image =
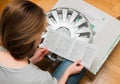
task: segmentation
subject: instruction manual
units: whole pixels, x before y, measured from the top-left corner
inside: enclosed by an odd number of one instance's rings
[[[57,55],[62,57],[71,61],[76,61],[80,59],[81,60],[81,64],[83,64],[86,68],[90,68],[91,65],[94,58],[94,55],[97,49],[95,45],[85,42],[83,42],[79,40],[69,37],[66,37],[59,32],[56,31],[56,30],[49,28],[48,28],[45,38],[42,44],[42,46],[46,46],[50,52],[51,51],[53,53],[57,54]]]

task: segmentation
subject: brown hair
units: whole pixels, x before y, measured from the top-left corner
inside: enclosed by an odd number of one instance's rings
[[[15,0],[13,1],[7,5],[3,11],[3,12],[0,19],[0,30],[1,40],[2,46],[8,50],[15,59],[18,59],[23,58],[28,55],[36,48],[35,43],[36,38],[40,37],[40,34],[44,31],[45,15],[43,11],[43,9],[31,2],[26,0]]]

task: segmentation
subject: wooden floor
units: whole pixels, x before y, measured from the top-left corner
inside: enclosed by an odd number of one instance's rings
[[[4,7],[9,1],[10,0],[0,0],[0,15]]]
[[[120,84],[120,42],[119,42],[115,49],[113,51],[110,55],[109,57],[99,72],[96,76],[94,76],[88,73],[84,76],[82,80],[80,80],[79,84]],[[97,7],[111,15],[116,18],[120,16],[120,0],[85,0],[88,2],[91,4],[92,4]],[[45,12],[46,12],[52,8],[53,6],[57,1],[58,0],[30,0],[34,2],[40,6],[44,8]],[[42,61],[41,63],[43,70],[44,69],[49,66],[52,66],[49,64],[53,64],[51,62],[47,63],[46,62],[46,61]],[[4,5],[4,3],[2,3],[2,6],[1,3],[2,1],[5,2],[5,1],[7,2],[8,0],[4,0],[0,0],[0,12]],[[42,62],[46,63],[44,65]],[[53,65],[53,66],[57,66],[55,65],[57,64]],[[55,67],[50,67],[53,68]]]

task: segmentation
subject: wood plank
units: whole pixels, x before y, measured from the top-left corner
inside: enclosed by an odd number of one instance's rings
[[[9,1],[10,0],[0,0],[0,13],[1,15],[2,11],[5,6]]]
[[[52,8],[58,0],[30,0],[32,1],[43,8],[45,11],[46,12],[50,10],[51,8],[52,10]]]

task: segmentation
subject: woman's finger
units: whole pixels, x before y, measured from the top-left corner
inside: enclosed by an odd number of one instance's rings
[[[48,50],[46,50],[42,52],[41,56],[45,56],[48,52]]]
[[[74,62],[75,65],[80,64],[81,60],[80,59]]]

